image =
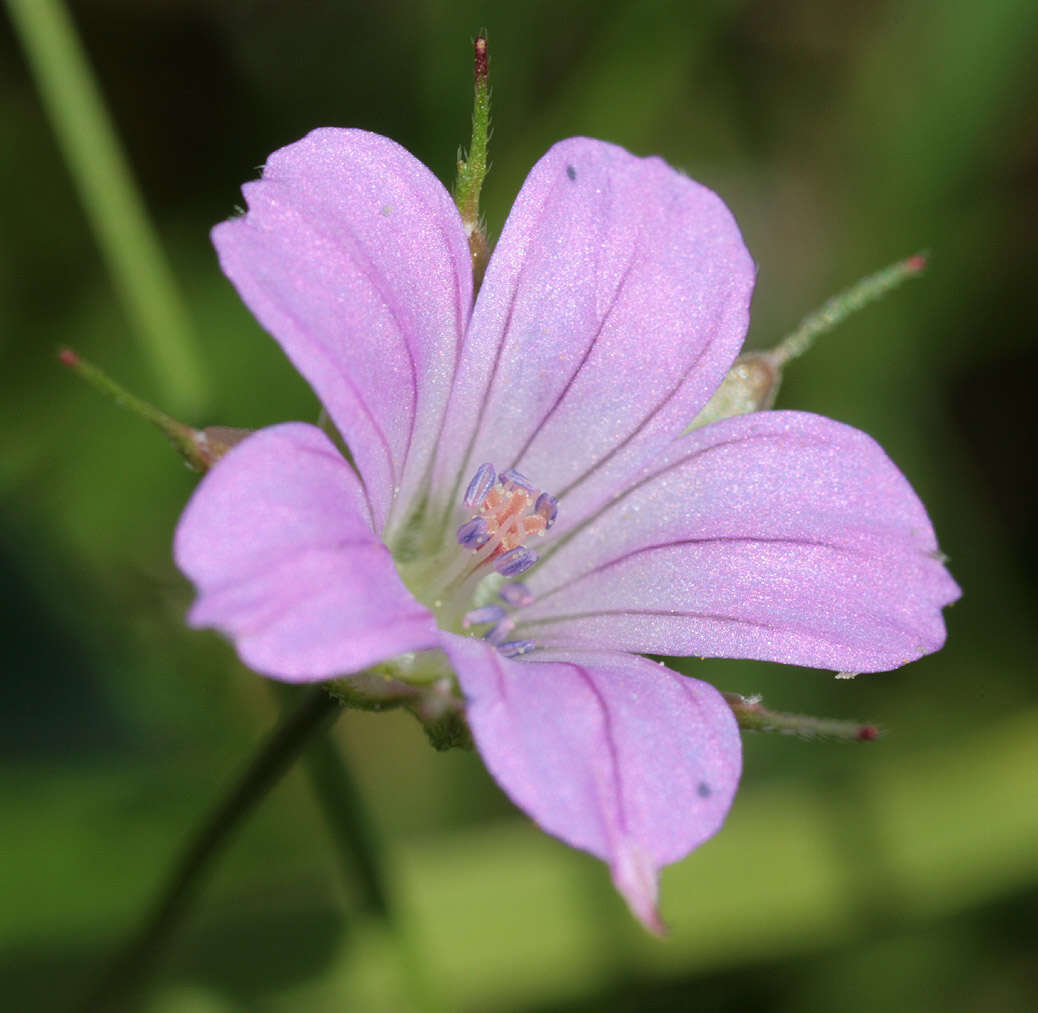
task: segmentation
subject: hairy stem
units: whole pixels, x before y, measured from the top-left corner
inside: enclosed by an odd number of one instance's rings
[[[789,734],[809,739],[826,739],[840,741],[874,741],[882,735],[880,729],[871,724],[772,711],[762,705],[759,697],[746,697],[733,693],[723,693],[724,698],[733,712],[741,729]]]
[[[783,365],[805,353],[819,336],[833,329],[849,317],[871,303],[878,300],[911,278],[918,277],[927,266],[926,254],[917,253],[861,279],[848,288],[827,300],[823,305],[806,316],[792,333],[786,336],[770,353],[779,366]]]
[[[474,99],[471,142],[466,156],[458,161],[454,197],[468,238],[474,277],[474,287],[478,289],[489,258],[489,243],[480,216],[479,202],[482,186],[488,171],[487,155],[490,132],[490,103],[488,46],[485,33],[481,32],[474,41]]]

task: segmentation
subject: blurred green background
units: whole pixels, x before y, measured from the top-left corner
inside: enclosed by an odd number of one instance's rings
[[[443,1007],[458,1011],[737,1010],[1032,1011],[1038,1004],[1038,683],[1035,677],[1035,342],[1034,230],[1038,205],[1038,7],[1032,0],[687,2],[396,0],[382,4],[277,0],[77,0],[70,9],[190,314],[206,388],[186,411],[190,423],[249,426],[316,417],[317,402],[221,277],[206,232],[241,202],[238,190],[271,151],[321,124],[357,125],[395,137],[449,183],[471,112],[471,37],[484,24],[490,33],[494,106],[493,167],[483,206],[496,233],[529,166],[556,139],[584,133],[662,156],[719,192],[733,210],[760,268],[749,344],[770,345],[808,310],[860,276],[924,247],[933,253],[929,272],[831,335],[789,371],[779,404],[823,413],[868,430],[889,450],[925,500],[965,597],[948,612],[949,646],[902,671],[840,683],[823,673],[738,661],[691,663],[688,672],[783,709],[880,722],[890,733],[878,745],[852,746],[748,735],[743,786],[724,832],[663,877],[662,911],[674,930],[666,943],[647,938],[612,892],[605,867],[541,834],[509,806],[472,753],[435,754],[408,716],[348,713],[335,728],[379,828],[414,951]],[[241,668],[220,638],[183,629],[190,589],[170,563],[170,534],[196,480],[151,431],[98,397],[55,363],[55,347],[69,343],[141,394],[179,412],[189,404],[152,365],[103,262],[9,19],[0,20],[0,433],[0,617],[4,660],[0,691],[0,992],[5,1010],[64,1009],[141,914],[187,836],[238,773],[279,712],[268,685]],[[162,960],[143,1008],[158,1013],[416,1009],[392,939],[357,907],[357,884],[344,877],[305,778],[293,771],[238,834]]]

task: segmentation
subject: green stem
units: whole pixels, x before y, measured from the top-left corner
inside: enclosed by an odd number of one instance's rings
[[[489,245],[485,229],[480,219],[479,203],[482,186],[488,171],[487,155],[490,131],[490,103],[488,46],[485,32],[480,32],[474,43],[474,98],[471,142],[466,157],[458,162],[454,197],[468,237],[473,267],[475,289],[479,288],[489,255]]]
[[[924,254],[916,254],[861,279],[847,289],[826,301],[822,306],[803,318],[799,325],[776,346],[769,350],[747,352],[740,355],[710,400],[689,426],[687,432],[724,418],[771,409],[782,381],[783,368],[787,363],[808,351],[818,337],[834,328],[850,316],[924,270],[927,262]]]
[[[358,882],[361,890],[360,908],[381,921],[390,934],[399,964],[401,977],[416,1008],[430,1011],[439,1009],[417,946],[406,922],[393,902],[388,873],[383,857],[386,851],[357,786],[339,751],[330,739],[325,737],[313,743],[304,755],[303,764],[341,860],[347,880]]]
[[[874,741],[880,737],[881,731],[875,725],[772,711],[764,707],[758,697],[746,697],[733,693],[723,693],[724,697],[734,714],[741,730],[749,730],[790,734],[809,739],[825,739],[843,741]]]
[[[58,354],[59,361],[120,407],[157,428],[165,435],[190,468],[204,473],[232,447],[250,434],[250,430],[221,426],[212,426],[200,431],[180,422],[154,406],[131,393],[101,370],[69,348],[61,348]]]
[[[381,856],[384,852],[360,791],[340,752],[328,737],[321,737],[308,746],[302,757],[303,764],[331,835],[342,859],[347,881],[357,878],[361,887],[360,908],[385,920],[391,920],[392,907],[387,886],[388,879]],[[286,705],[297,695],[295,688],[273,683],[274,690]]]
[[[175,419],[128,391],[100,369],[69,348],[61,348],[58,354],[59,361],[120,407],[159,429],[170,441],[179,454],[196,470],[206,471],[206,463],[200,455],[199,447],[202,436],[200,432]]]
[[[441,1005],[407,923],[393,901],[389,875],[384,858],[387,851],[359,788],[338,748],[330,737],[324,736],[314,740],[302,756],[304,768],[339,856],[346,883],[356,882],[360,887],[359,907],[380,920],[389,932],[399,962],[401,977],[406,986],[415,1009],[438,1011]],[[293,692],[290,688],[274,684],[280,695],[290,697]]]
[[[850,287],[827,300],[822,306],[805,317],[793,332],[788,335],[769,353],[777,365],[781,366],[805,353],[819,336],[833,329],[850,316],[870,303],[879,299],[906,281],[921,274],[927,263],[926,254],[920,253],[904,259],[861,279]]]
[[[187,313],[146,212],[73,25],[61,0],[6,0],[10,14],[72,178],[126,314],[139,337],[170,403],[184,413],[198,412],[204,400],[205,388],[194,336]]]
[[[340,713],[340,707],[322,686],[316,686],[306,692],[299,707],[282,720],[231,791],[214,810],[181,856],[149,915],[79,1008],[82,1012],[112,1010],[129,1004],[144,983],[157,957],[180,923],[189,904],[234,832],[301,754],[305,746]]]

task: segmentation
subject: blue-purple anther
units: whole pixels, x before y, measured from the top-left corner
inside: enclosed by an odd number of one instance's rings
[[[491,604],[471,611],[464,616],[462,622],[463,628],[494,623],[498,623],[505,618],[506,612],[501,606]]]
[[[457,540],[459,545],[467,549],[478,550],[489,540],[490,535],[486,521],[481,517],[475,517],[461,525],[457,530]]]
[[[477,509],[482,506],[487,494],[493,486],[496,480],[495,470],[491,464],[485,463],[478,468],[465,493],[463,501],[466,508]]]
[[[491,563],[499,574],[507,578],[519,577],[538,562],[538,554],[519,542],[524,537],[541,534],[554,524],[558,511],[558,502],[554,496],[536,489],[527,477],[514,469],[508,469],[498,474],[490,463],[480,465],[466,489],[463,502],[466,509],[477,513],[457,529],[457,542],[464,548],[477,551],[486,546],[486,554],[476,568]],[[533,651],[535,644],[527,640],[509,640],[517,624],[500,604],[491,604],[471,610],[462,619],[462,628],[485,627],[482,638],[510,659]],[[500,600],[512,608],[520,608],[534,601],[531,591],[521,582],[509,582],[499,589]]]
[[[536,645],[532,641],[526,640],[518,640],[514,641],[508,641],[497,645],[498,652],[507,657],[516,657],[528,653],[534,649]]]
[[[514,469],[508,469],[500,474],[499,479],[500,483],[506,486],[511,485],[521,488],[530,493],[534,492],[535,488],[529,479],[521,473]]]
[[[558,502],[555,497],[543,491],[537,498],[534,508],[534,512],[545,520],[545,530],[551,528],[557,516],[558,510]]]
[[[534,596],[526,585],[517,581],[502,586],[499,591],[499,597],[509,605],[517,608],[531,604],[534,600]]]
[[[498,646],[505,642],[507,637],[514,629],[516,624],[513,620],[506,618],[498,623],[485,634],[483,639],[495,646]]]
[[[517,576],[525,572],[533,566],[539,558],[536,553],[524,546],[519,546],[501,555],[494,563],[496,571],[506,577]]]

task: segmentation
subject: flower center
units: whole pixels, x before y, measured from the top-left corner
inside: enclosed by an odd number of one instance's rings
[[[537,491],[523,475],[510,468],[497,477],[491,464],[484,464],[478,469],[465,494],[463,505],[476,513],[456,530],[458,543],[478,556],[477,566],[492,563],[495,570],[506,577],[517,576],[529,569],[538,559],[537,554],[523,544],[530,537],[543,534],[554,522],[557,512],[557,501],[547,493]]]
[[[554,524],[559,507],[554,496],[535,488],[525,476],[511,468],[498,474],[490,463],[479,466],[461,501],[467,517],[456,530],[456,547],[448,546],[417,573],[411,572],[409,583],[418,598],[436,610],[441,627],[458,631],[483,631],[481,635],[507,656],[517,656],[534,649],[531,641],[508,638],[516,626],[508,611],[533,601],[528,588],[513,579],[528,571],[538,560],[538,554],[526,544],[532,539],[542,535]]]

